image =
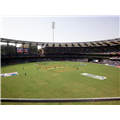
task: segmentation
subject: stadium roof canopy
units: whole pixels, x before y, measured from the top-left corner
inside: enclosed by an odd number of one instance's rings
[[[87,47],[94,46],[92,47],[99,46],[109,46],[120,45],[120,38],[109,39],[107,40],[96,41],[82,42],[69,42],[71,43],[63,42],[65,43],[61,42],[62,43],[58,42],[53,42],[55,43],[51,42],[41,42],[27,41],[18,40],[3,38],[1,38],[1,42],[10,43],[25,44],[31,44],[29,43],[33,44],[37,45],[36,44],[41,46],[48,47],[54,47],[52,46],[57,47]]]

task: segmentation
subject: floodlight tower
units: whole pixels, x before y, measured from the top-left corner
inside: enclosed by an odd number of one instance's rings
[[[54,32],[55,26],[55,22],[52,22],[52,26],[53,32],[53,45],[54,43]]]

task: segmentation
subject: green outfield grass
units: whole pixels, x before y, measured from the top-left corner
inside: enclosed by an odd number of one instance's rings
[[[110,66],[100,65],[101,64],[86,63],[84,63],[88,65],[78,65],[82,62],[36,62],[32,63],[28,63],[22,64],[12,65],[1,67],[1,73],[19,72],[18,73],[19,75],[12,76],[6,77],[1,77],[1,98],[90,98],[109,97],[119,97],[120,95],[120,82],[119,75],[120,73],[119,68]],[[72,103],[61,103],[64,105],[75,104],[84,105],[88,104],[92,105],[97,104],[111,104],[116,105],[120,104],[120,102],[118,101],[111,101],[109,102],[92,102]],[[81,73],[88,73],[96,75],[108,77],[104,80],[100,80],[93,78],[85,76],[82,76]],[[49,104],[60,104],[58,103],[13,103],[3,102],[0,104],[37,104],[35,105],[42,104],[40,105]],[[38,63],[49,63],[46,65],[34,65]],[[25,73],[27,74],[25,77]],[[39,70],[36,69],[39,68]],[[24,66],[24,71],[23,69]]]

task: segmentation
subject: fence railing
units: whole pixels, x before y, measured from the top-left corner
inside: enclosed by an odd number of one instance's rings
[[[17,98],[1,98],[1,102],[40,102],[38,103],[43,102],[47,102],[45,103],[50,102],[54,103],[52,102],[56,103],[56,102],[60,104],[63,102],[91,102],[106,101],[119,101],[120,99],[120,97],[107,97],[105,98],[67,98],[53,99],[31,99]]]

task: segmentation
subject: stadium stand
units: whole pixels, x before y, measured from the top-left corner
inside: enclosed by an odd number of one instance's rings
[[[70,48],[66,47],[46,47],[44,50],[46,55],[47,54],[74,54],[89,53],[100,53],[98,54],[103,53],[110,53],[114,52],[115,53],[119,53],[120,51],[120,50],[119,46],[103,46],[101,47],[82,47],[84,48],[78,47],[68,47]]]
[[[87,62],[91,62],[95,59],[99,60],[99,62],[97,63],[103,64],[107,64],[116,66],[120,66],[120,57],[120,38],[118,38],[107,40],[98,41],[86,42],[81,42],[63,43],[53,43],[39,42],[27,41],[15,40],[11,39],[1,38],[1,43],[7,43],[4,45],[1,44],[1,66],[9,65],[13,64],[17,64],[29,62],[49,61],[68,61]],[[37,47],[39,44],[42,48],[43,53],[38,54],[38,50]],[[9,45],[9,43],[14,43],[15,45],[16,46]],[[17,45],[18,44],[22,44],[22,46],[18,48]],[[28,45],[26,48],[25,44],[29,44]]]
[[[102,64],[106,64],[114,66],[120,66],[120,61],[108,60],[103,60],[99,63]]]

